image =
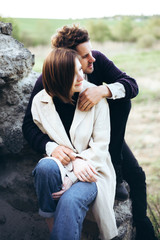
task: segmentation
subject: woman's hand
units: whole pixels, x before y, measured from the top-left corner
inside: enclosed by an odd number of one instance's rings
[[[73,183],[72,182],[69,178],[70,177],[65,177],[64,179],[64,183],[62,187],[62,190],[58,192],[54,193],[52,193],[52,196],[54,200],[58,200],[62,195],[65,191],[66,191],[71,187]]]
[[[76,176],[80,181],[85,182],[96,182],[97,180],[96,175],[98,175],[97,171],[95,169],[89,162],[79,158],[76,158],[75,162],[74,160],[73,163],[73,171]]]
[[[63,166],[68,165],[68,164],[70,161],[74,161],[75,160],[75,156],[73,154],[73,150],[70,149],[70,148],[63,146],[59,145],[61,146],[56,147],[52,153],[51,156],[56,158],[61,162]]]

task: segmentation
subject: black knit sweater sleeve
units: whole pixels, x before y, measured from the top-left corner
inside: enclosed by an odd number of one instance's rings
[[[42,133],[41,131],[33,121],[32,117],[31,110],[32,101],[34,97],[37,93],[43,89],[42,78],[42,74],[38,79],[33,90],[28,104],[23,122],[22,129],[24,137],[32,148],[39,153],[45,154],[45,147],[47,142],[52,141],[48,136],[48,135]]]
[[[94,64],[94,71],[92,74],[88,75],[89,79],[89,81],[95,83],[96,85],[100,85],[104,82],[108,84],[119,82],[120,83],[124,86],[125,90],[125,98],[123,99],[127,100],[131,99],[137,96],[139,89],[138,91],[138,86],[136,80],[133,78],[129,76],[124,72],[123,72],[118,68],[115,65],[112,61],[108,59],[105,55],[98,51],[93,51],[92,53],[94,57],[96,60]]]

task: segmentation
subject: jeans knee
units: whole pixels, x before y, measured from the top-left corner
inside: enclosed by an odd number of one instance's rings
[[[60,204],[64,205],[64,207],[68,208],[66,209],[73,208],[77,205],[78,201],[77,197],[76,199],[75,196],[69,195],[64,194],[63,196],[62,203]]]
[[[78,208],[78,207],[82,208],[87,209],[89,205],[93,202],[96,197],[97,193],[97,187],[95,183],[84,183],[81,182],[77,183],[77,187],[76,184],[73,186],[74,190],[72,190],[72,186],[65,194],[64,193],[60,200],[62,205],[64,205],[64,207],[69,208],[67,209],[74,208]],[[81,186],[82,184],[83,186],[83,187]]]
[[[52,175],[52,176],[56,174],[59,174],[60,170],[59,172],[59,168],[56,162],[53,160],[49,158],[43,158],[45,159],[41,159],[35,168],[33,172],[33,175],[48,176]]]

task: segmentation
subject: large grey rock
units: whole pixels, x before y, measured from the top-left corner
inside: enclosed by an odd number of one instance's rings
[[[31,92],[36,81],[39,75],[33,71],[29,73],[27,77],[22,79],[17,82],[13,82],[12,84],[5,84],[5,87],[1,88],[0,91],[0,114],[1,112],[0,121],[0,139],[1,137],[0,146],[0,150],[3,151],[3,154],[9,152],[16,153],[20,153],[24,146],[24,139],[22,133],[22,123],[24,115],[29,99]]]
[[[22,44],[18,42],[9,35],[11,31],[11,24],[0,24],[0,240],[45,240],[49,238],[49,233],[44,220],[38,214],[38,205],[33,183],[32,172],[38,160],[42,157],[31,149],[23,138],[22,129],[22,123],[26,107],[35,82],[39,75],[39,74],[32,71],[33,59],[32,55]],[[120,202],[115,202],[115,210],[116,218],[119,234],[117,239],[122,240],[131,240],[133,235],[132,220],[131,200],[128,200],[122,203]],[[88,239],[98,239],[99,232],[96,224],[92,216],[88,214],[84,223],[82,239],[84,240]]]
[[[31,71],[34,64],[34,57],[28,49],[24,48],[23,44],[14,39],[9,35],[2,34],[3,32],[7,33],[7,24],[5,27],[5,23],[0,22],[0,28],[2,33],[0,35],[0,77],[4,82],[8,82],[15,81],[22,79],[22,78],[27,76]],[[10,25],[8,25],[9,30],[10,29]]]
[[[27,144],[21,153],[16,155],[10,154],[5,155],[1,160],[0,165],[0,202],[1,206],[0,211],[0,240],[14,240],[29,239],[27,240],[49,239],[49,233],[46,225],[44,219],[38,216],[38,209],[37,200],[35,192],[33,183],[32,172],[37,162],[41,156],[31,151]],[[118,229],[118,236],[116,240],[134,240],[134,230],[132,226],[132,213],[131,200],[129,199],[124,202],[120,202],[116,201],[114,206],[116,218]],[[99,231],[97,226],[91,213],[89,212],[84,222],[82,237],[82,240],[97,240],[99,235]],[[14,221],[9,220],[12,218]]]
[[[132,204],[130,199],[126,200],[127,201],[121,202],[116,200],[114,205],[114,209],[116,218],[116,221],[118,229],[118,236],[113,240],[134,240],[135,238],[135,230],[132,225],[133,225],[132,218]],[[86,240],[90,239],[88,240],[98,239],[99,234],[99,230],[97,225],[95,221],[91,211],[89,211],[85,219],[83,229],[83,235],[82,233],[83,238],[81,239]],[[125,181],[125,184],[129,191],[129,189],[127,183]]]

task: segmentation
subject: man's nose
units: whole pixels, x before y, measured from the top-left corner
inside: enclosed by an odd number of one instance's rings
[[[89,60],[91,62],[95,62],[95,59],[91,54]]]

